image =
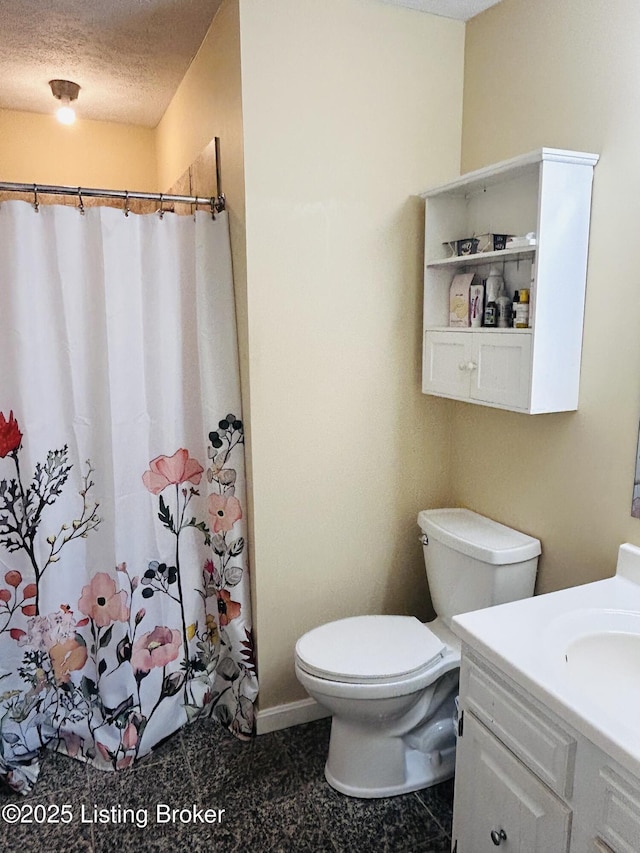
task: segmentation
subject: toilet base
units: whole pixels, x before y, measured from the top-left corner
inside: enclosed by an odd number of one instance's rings
[[[395,796],[425,788],[452,778],[455,766],[456,735],[454,722],[455,698],[457,691],[457,671],[447,674],[439,683],[440,703],[435,713],[422,722],[406,727],[400,724],[386,726],[386,731],[380,731],[380,725],[367,725],[362,722],[333,717],[328,757],[325,767],[325,778],[332,787],[346,795],[362,798],[377,798]],[[403,722],[411,719],[407,714]]]
[[[416,791],[446,781],[454,776],[455,762],[455,746],[440,752],[439,764],[435,765],[428,760],[429,756],[414,749],[409,750],[405,757],[405,778],[403,782],[385,787],[373,788],[369,787],[365,788],[349,785],[333,776],[327,763],[325,767],[325,777],[330,786],[341,793],[350,796],[360,798],[378,798],[395,796]]]

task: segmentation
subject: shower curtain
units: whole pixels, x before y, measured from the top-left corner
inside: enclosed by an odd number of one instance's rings
[[[106,769],[125,769],[178,728],[202,715],[213,717],[240,737],[251,734],[257,685],[253,654],[245,524],[244,430],[241,413],[233,291],[227,215],[136,215],[106,207],[41,206],[38,210],[22,200],[0,204],[0,780],[26,794],[37,777],[40,751],[44,745]]]

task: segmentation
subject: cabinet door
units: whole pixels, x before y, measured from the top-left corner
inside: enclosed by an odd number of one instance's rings
[[[433,394],[447,396],[465,400],[469,399],[470,377],[475,363],[472,358],[471,341],[474,334],[464,331],[426,331],[424,341],[423,366],[423,392]]]
[[[470,395],[473,400],[511,409],[527,410],[529,406],[531,363],[531,335],[527,332],[501,332],[495,333],[483,331],[473,335],[476,348],[474,356],[471,360],[475,367],[471,372],[471,388]]]
[[[635,785],[631,785],[610,768],[606,768],[599,773],[600,780],[604,787],[598,831],[601,845],[604,841],[616,853],[636,853],[640,848],[640,789]]]
[[[463,736],[459,739],[457,753],[453,837],[457,844],[457,853],[493,853],[498,845],[513,853],[567,853],[569,842],[571,810],[523,764],[469,712],[465,711]]]

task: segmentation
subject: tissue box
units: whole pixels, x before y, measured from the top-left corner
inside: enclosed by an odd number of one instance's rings
[[[450,286],[450,304],[449,327],[468,327],[470,324],[470,305],[469,301],[470,287],[474,277],[473,273],[467,274],[459,274],[454,277]]]

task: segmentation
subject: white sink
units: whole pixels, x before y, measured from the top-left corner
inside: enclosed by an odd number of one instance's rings
[[[623,720],[628,719],[628,709],[640,707],[640,613],[627,611],[592,608],[572,611],[561,615],[549,624],[545,643],[547,652],[552,655],[556,671],[571,685],[608,713]]]

